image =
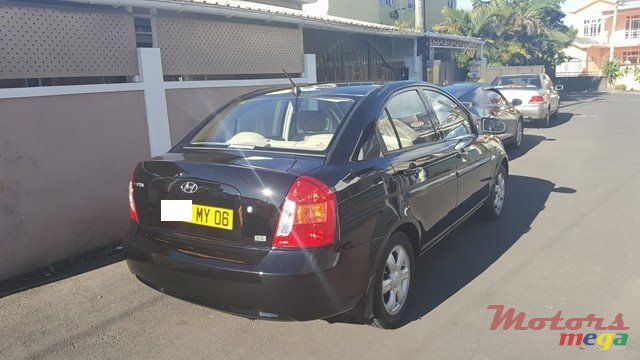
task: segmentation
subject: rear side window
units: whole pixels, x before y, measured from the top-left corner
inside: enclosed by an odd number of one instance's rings
[[[473,129],[469,118],[463,109],[452,100],[441,94],[428,89],[424,89],[424,92],[430,105],[436,114],[441,128],[446,139],[450,139],[473,134]]]
[[[396,150],[400,148],[400,144],[397,136],[393,127],[390,119],[386,110],[384,110],[381,115],[377,122],[377,128],[381,136],[384,146],[387,151],[392,151]]]
[[[386,104],[385,111],[396,133],[402,148],[409,147],[434,141],[438,139],[435,129],[429,118],[427,109],[417,90],[411,90],[396,95]]]
[[[355,157],[357,161],[361,161],[366,159],[370,159],[377,158],[381,156],[381,147],[377,137],[375,133],[375,128],[372,124],[368,129],[363,132],[362,139],[357,149]]]

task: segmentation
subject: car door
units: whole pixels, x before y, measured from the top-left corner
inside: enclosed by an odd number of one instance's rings
[[[507,129],[504,134],[498,136],[503,140],[507,139],[515,135],[519,118],[519,114],[518,112],[498,90],[489,88],[484,90],[489,103],[487,105],[490,110],[487,117],[496,118],[503,121],[507,127]]]
[[[402,189],[408,210],[422,225],[426,241],[426,245],[454,221],[453,212],[457,203],[457,181],[456,176],[457,164],[456,153],[440,135],[417,88],[413,88],[394,94],[386,103],[379,117],[377,125],[384,149],[384,155],[391,164]]]
[[[552,112],[556,112],[559,106],[560,98],[558,91],[556,90],[550,77],[546,74],[542,74],[543,81],[543,85],[546,91],[549,96],[550,104]]]
[[[462,216],[472,210],[484,200],[489,192],[491,176],[491,157],[490,148],[484,144],[484,137],[479,137],[477,128],[469,115],[464,109],[462,105],[446,94],[435,89],[429,88],[422,88],[423,92],[427,100],[429,106],[433,109],[444,139],[456,153],[458,186],[458,197],[456,213],[456,217]]]

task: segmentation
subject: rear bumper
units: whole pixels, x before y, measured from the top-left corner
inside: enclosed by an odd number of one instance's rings
[[[147,235],[137,234],[123,242],[129,268],[144,284],[175,297],[227,312],[251,318],[260,318],[276,320],[294,320],[301,321],[325,318],[345,312],[354,308],[365,291],[367,275],[366,257],[359,261],[351,256],[342,256],[330,249],[298,250],[270,250],[258,264],[239,264],[197,254],[189,253],[158,241]]]
[[[546,118],[548,108],[548,104],[540,104],[530,105],[528,104],[517,106],[517,109],[521,112],[523,117],[526,121],[541,120]]]

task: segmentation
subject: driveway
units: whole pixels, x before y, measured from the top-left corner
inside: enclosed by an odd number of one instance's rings
[[[122,262],[0,299],[0,359],[34,358],[251,359],[588,359],[640,359],[640,159],[640,95],[626,94],[575,95],[563,101],[562,113],[550,129],[527,128],[522,150],[510,151],[511,162],[507,201],[503,217],[492,224],[473,218],[419,259],[419,277],[405,326],[390,332],[347,322],[314,321],[305,323],[252,321],[222,313],[165,296],[137,282]],[[595,315],[609,323],[621,312],[629,335],[628,344],[602,351],[600,346],[559,346],[558,330],[489,330],[494,312],[486,307],[493,303],[525,312],[527,318],[550,317],[560,310],[565,318]]]

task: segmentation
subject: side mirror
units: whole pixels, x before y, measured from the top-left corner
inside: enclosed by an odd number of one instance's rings
[[[521,103],[523,103],[521,99],[513,99],[511,102],[511,104],[514,106],[518,106],[523,104]]]
[[[483,118],[482,121],[482,126],[483,132],[491,134],[500,134],[504,133],[507,129],[506,124],[502,121],[498,119],[492,118]]]
[[[467,109],[471,109],[472,105],[472,103],[470,102],[461,102],[462,105]]]
[[[555,85],[555,87],[554,87],[556,91],[561,91],[565,88],[564,87],[563,85]]]

